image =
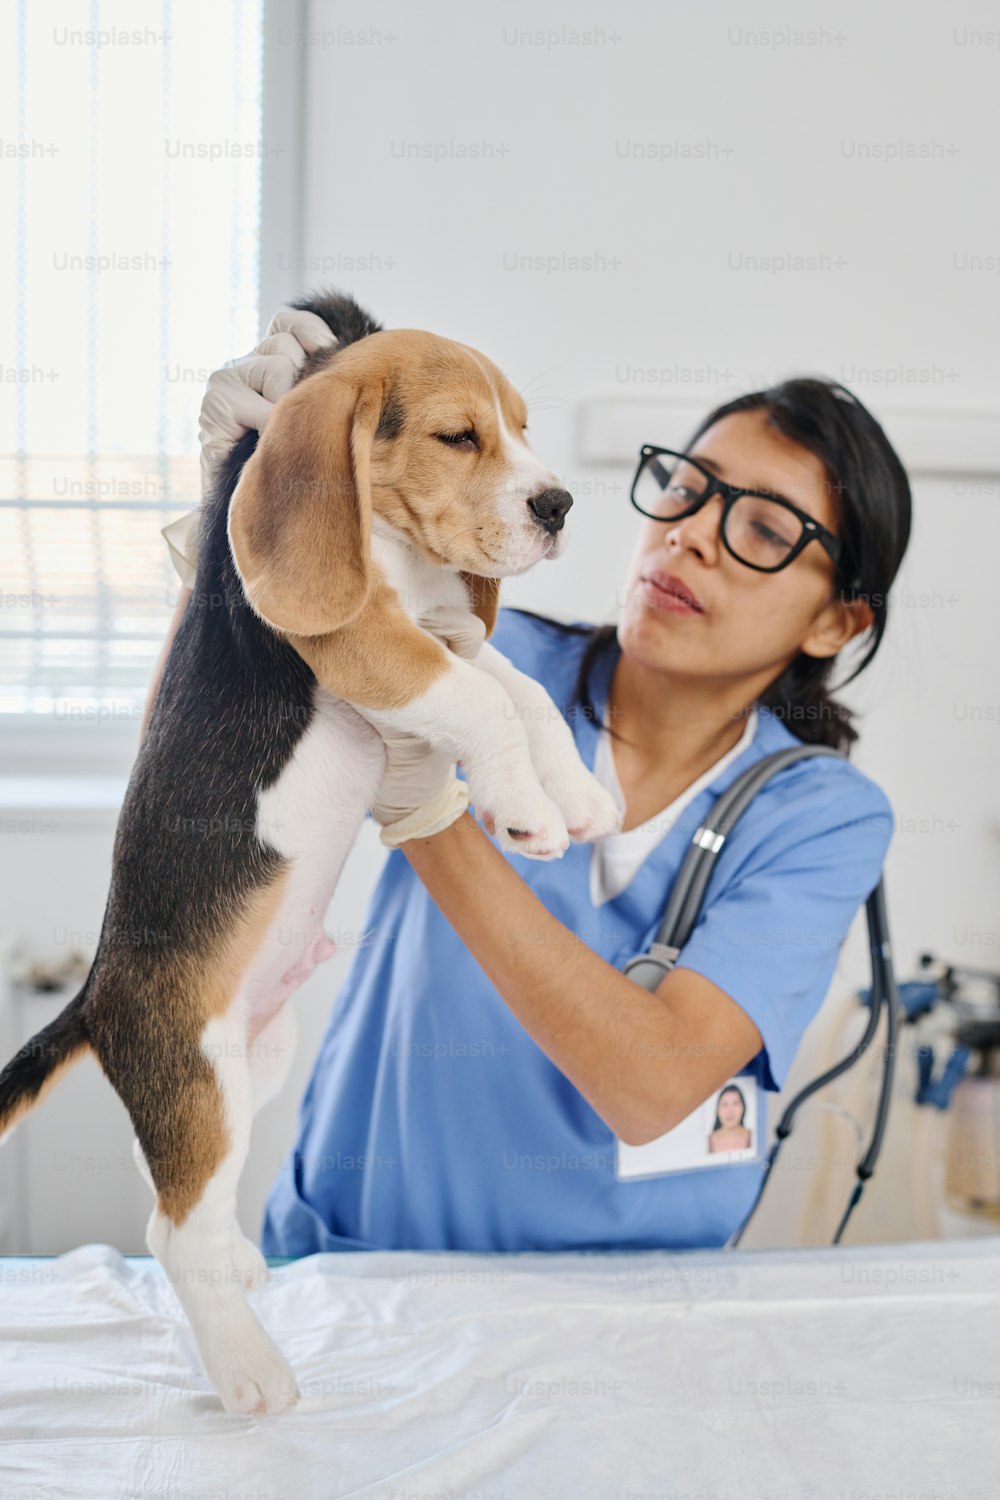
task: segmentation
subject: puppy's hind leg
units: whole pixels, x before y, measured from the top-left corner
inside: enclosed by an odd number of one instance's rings
[[[149,1187],[155,1198],[156,1194],[156,1187],[138,1137],[133,1140],[133,1157],[140,1174]]]
[[[285,1083],[294,1054],[297,1034],[296,1016],[292,1004],[287,1000],[247,1046],[253,1109],[254,1114],[278,1095]],[[234,1221],[232,1256],[237,1273],[246,1288],[254,1288],[266,1282],[270,1272],[260,1247],[244,1234],[238,1222]]]
[[[206,1023],[197,1054],[188,1058],[180,1085],[169,1092],[150,1138],[141,1143],[158,1194],[147,1232],[147,1245],[162,1265],[191,1324],[205,1371],[230,1414],[274,1415],[294,1405],[299,1397],[293,1372],[248,1305],[233,1255],[237,1185],[249,1143],[253,1096],[243,1019],[231,1012]]]
[[[248,1044],[248,1053],[254,1114],[275,1098],[284,1086],[294,1055],[297,1038],[296,1016],[291,1001],[286,1000],[266,1024]]]

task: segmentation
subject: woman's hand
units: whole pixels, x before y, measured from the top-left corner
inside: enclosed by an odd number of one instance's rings
[[[210,376],[200,412],[201,470],[203,496],[209,495],[220,465],[235,444],[248,430],[262,431],[277,401],[294,386],[298,372],[309,354],[338,342],[326,323],[314,313],[286,308],[275,314],[261,343],[249,354],[233,360]]]
[[[380,840],[385,847],[394,848],[411,839],[428,837],[451,825],[468,807],[468,787],[455,776],[455,762],[447,752],[435,749],[429,742],[411,734],[380,729],[386,749],[386,764],[371,812],[380,829]],[[485,638],[485,624],[470,611],[442,606],[419,617],[418,623],[465,659],[473,662]]]
[[[380,827],[380,840],[385,847],[393,848],[410,839],[427,837],[450,826],[468,807],[468,788],[455,774],[455,763],[447,753],[436,749],[427,741],[406,733],[391,734],[383,732],[386,755],[386,764],[372,808],[373,817]]]
[[[291,388],[308,354],[338,341],[322,319],[310,312],[284,308],[273,316],[264,339],[252,353],[234,360],[210,376],[200,412],[199,427],[201,446],[200,462],[203,498],[208,496],[214,484],[218,467],[245,432],[264,427],[277,400]],[[168,632],[152,674],[139,734],[140,744],[144,738],[169,652],[195,583],[197,568],[197,538],[202,512],[197,508],[160,529],[170,549],[182,585]]]

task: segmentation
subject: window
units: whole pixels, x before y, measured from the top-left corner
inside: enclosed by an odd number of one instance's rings
[[[3,286],[12,290],[0,315],[0,475],[0,709],[10,716],[138,719],[179,586],[159,528],[199,502],[197,411],[211,369],[254,346],[258,325],[263,0],[169,0],[137,8],[127,0],[48,0],[43,6],[21,0],[10,9],[0,61],[0,170],[16,224],[0,245]]]

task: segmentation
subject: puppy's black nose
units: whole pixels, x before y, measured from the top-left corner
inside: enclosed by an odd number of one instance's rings
[[[529,507],[546,530],[554,534],[562,528],[565,516],[573,502],[573,498],[567,491],[560,489],[547,489],[527,502]]]

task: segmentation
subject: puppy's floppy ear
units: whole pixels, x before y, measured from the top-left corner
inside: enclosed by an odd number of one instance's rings
[[[482,620],[485,626],[485,639],[489,639],[496,625],[499,603],[500,580],[481,576],[461,571],[460,576],[466,585],[469,598],[470,610]]]
[[[379,411],[379,393],[367,386],[360,389],[330,370],[303,381],[279,401],[241,475],[230,502],[227,533],[234,562],[251,608],[268,624],[287,633],[313,637],[340,628],[359,613],[371,588],[371,448]]]

